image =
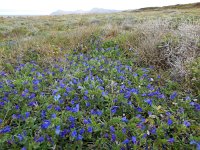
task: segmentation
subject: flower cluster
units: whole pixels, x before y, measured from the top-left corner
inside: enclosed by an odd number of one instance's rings
[[[92,50],[85,54],[74,52],[71,54],[66,54],[66,60],[55,61],[53,65],[45,68],[39,65],[35,62],[30,62],[25,64],[21,64],[15,68],[15,73],[9,73],[1,72],[0,85],[0,145],[5,149],[19,148],[24,149],[49,149],[55,147],[59,148],[94,147],[101,149],[127,149],[136,148],[140,149],[152,147],[163,148],[169,148],[173,146],[188,148],[195,145],[193,141],[198,141],[198,117],[200,105],[191,95],[186,95],[185,98],[183,93],[169,89],[167,85],[159,86],[160,78],[155,78],[151,75],[152,69],[135,67],[132,60],[125,57],[117,46],[106,48],[99,48]]]

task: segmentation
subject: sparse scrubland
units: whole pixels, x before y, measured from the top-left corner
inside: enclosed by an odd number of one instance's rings
[[[0,17],[0,149],[115,149],[164,149],[200,149],[200,62],[200,9],[197,5],[188,7],[181,6],[162,8],[152,8],[109,14],[96,14],[30,17]]]

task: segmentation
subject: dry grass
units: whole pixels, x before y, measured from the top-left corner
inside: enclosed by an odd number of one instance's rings
[[[175,9],[170,9],[157,11],[131,12],[125,12],[113,14],[100,14],[76,15],[54,16],[30,17],[26,17],[0,18],[1,23],[0,28],[0,66],[2,70],[7,62],[15,64],[18,60],[27,61],[31,59],[37,59],[37,61],[43,64],[51,64],[51,61],[56,58],[62,58],[63,54],[76,48],[80,48],[85,51],[91,48],[90,41],[93,36],[91,35],[99,36],[104,41],[112,40],[118,42],[128,56],[137,58],[138,65],[152,65],[160,69],[171,69],[171,74],[177,77],[184,77],[188,72],[185,66],[200,56],[200,18],[199,14],[200,10],[198,8],[181,10]],[[37,56],[31,56],[33,51]]]

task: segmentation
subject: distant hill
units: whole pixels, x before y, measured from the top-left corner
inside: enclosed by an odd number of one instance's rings
[[[149,11],[158,11],[166,9],[187,9],[200,8],[200,2],[197,3],[183,4],[172,5],[160,7],[150,7],[142,8],[134,10],[129,10],[130,13],[130,11],[134,12]]]
[[[95,13],[99,13],[97,14],[102,13],[109,13],[120,12],[120,10],[114,10],[99,8],[94,8],[88,11],[79,10],[73,11],[68,11],[58,10],[50,14],[51,15],[58,15],[73,14],[82,14]]]

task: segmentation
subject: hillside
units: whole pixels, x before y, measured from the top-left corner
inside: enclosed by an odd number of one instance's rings
[[[199,150],[200,146],[200,49],[200,12],[198,7],[188,7],[194,4],[189,4],[182,9],[178,6],[167,6],[174,9],[158,8],[162,11],[156,11],[157,7],[137,12],[130,11],[115,13],[96,13],[61,15],[5,17],[0,17],[0,150],[7,150],[116,150],[195,150]],[[95,9],[90,12],[102,12],[102,10]]]
[[[99,8],[94,8],[88,11],[79,10],[73,11],[67,11],[59,10],[52,13],[49,15],[58,15],[73,14],[93,14],[91,13],[99,14],[108,13],[121,12],[118,10],[114,10]]]
[[[159,7],[150,7],[142,8],[135,10],[131,10],[129,11],[136,12],[151,11],[160,11],[170,9],[187,9],[185,10],[190,9],[196,9],[196,8],[200,9],[200,3],[193,3],[189,4],[180,4],[167,6]]]

